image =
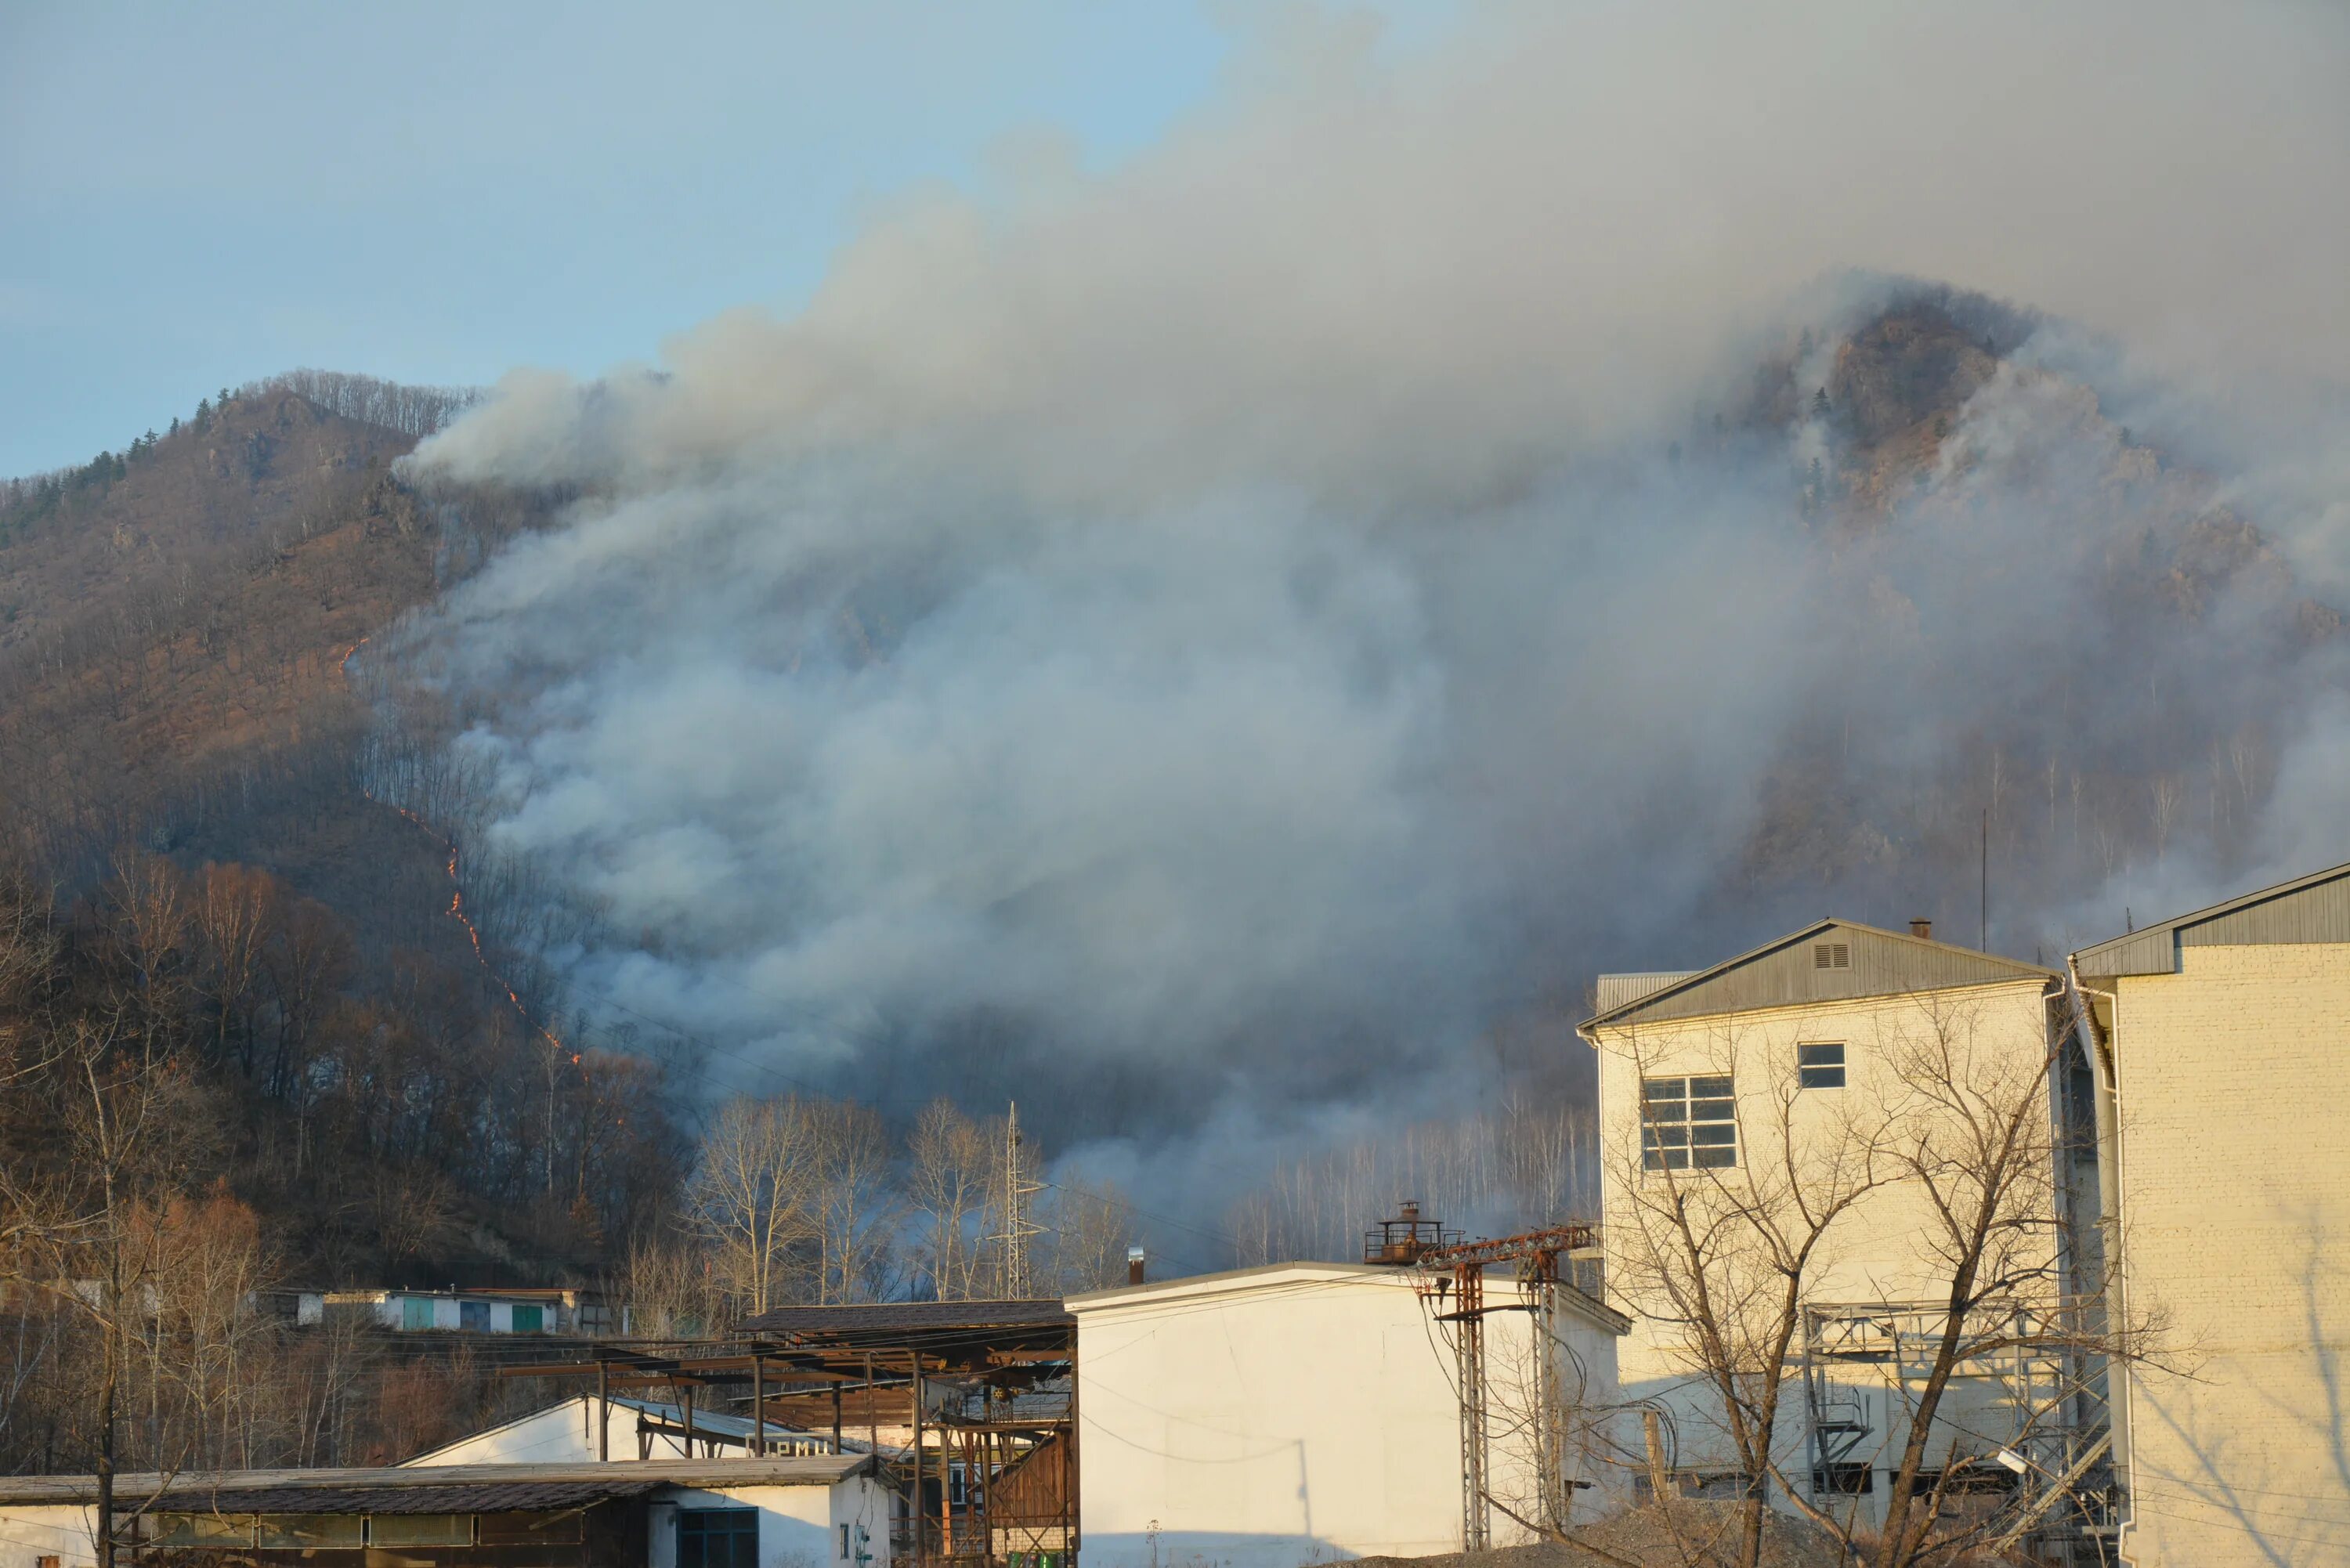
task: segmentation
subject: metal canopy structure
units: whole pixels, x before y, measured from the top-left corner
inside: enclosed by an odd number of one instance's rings
[[[683,1416],[674,1435],[715,1452],[735,1443],[754,1458],[822,1433],[836,1456],[864,1449],[897,1487],[902,1511],[892,1521],[893,1554],[922,1563],[1022,1563],[1076,1549],[1076,1320],[1057,1297],[993,1301],[865,1303],[779,1308],[747,1320],[742,1338],[718,1345],[612,1341],[590,1346],[587,1359],[508,1366],[502,1376],[593,1380],[598,1403],[598,1457],[608,1460],[609,1404],[619,1394],[663,1389]],[[740,1438],[695,1420],[695,1401],[745,1417]],[[669,1428],[640,1426],[640,1446]]]

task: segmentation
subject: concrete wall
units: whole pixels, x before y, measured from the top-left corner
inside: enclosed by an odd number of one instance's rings
[[[1404,1272],[1301,1265],[1077,1298],[1081,1555],[1087,1568],[1180,1568],[1191,1563],[1273,1568],[1361,1554],[1426,1555],[1461,1549],[1460,1428],[1449,1333]],[[1497,1434],[1529,1406],[1534,1344],[1530,1314],[1505,1312],[1486,1320]],[[1614,1334],[1564,1311],[1559,1328],[1590,1376],[1592,1405],[1612,1399]],[[1493,1494],[1526,1512],[1534,1490],[1524,1439],[1497,1437],[1492,1445]],[[1527,1532],[1496,1513],[1496,1542],[1522,1541]],[[1510,1298],[1514,1287],[1496,1276],[1488,1291]],[[1596,1494],[1581,1491],[1577,1506],[1598,1511]]]
[[[95,1509],[79,1505],[14,1505],[0,1509],[0,1568],[34,1568],[41,1556],[57,1556],[62,1568],[76,1568],[95,1563]]]
[[[2200,1568],[2216,1563],[2350,1563],[2350,944],[2182,947],[2180,972],[2117,980],[2112,1036],[2118,1085],[2124,1310],[2168,1315],[2168,1352],[2192,1377],[2140,1368],[2127,1378],[2129,1519],[2124,1547],[2145,1568]]]
[[[1635,1319],[1619,1349],[1619,1374],[1627,1397],[1659,1399],[1672,1413],[1676,1468],[1697,1472],[1730,1469],[1735,1461],[1717,1397],[1694,1377],[1699,1369],[1669,1307],[1638,1265],[1635,1184],[1665,1179],[1639,1169],[1641,1077],[1731,1074],[1735,1081],[1742,1170],[1772,1184],[1801,1179],[1820,1191],[1816,1161],[1847,1137],[1846,1119],[1872,1126],[1902,1093],[1887,1056],[1934,1038],[1951,1039],[1988,1070],[2036,1074],[2049,1051],[2043,981],[2035,978],[2010,983],[1607,1028],[1597,1032],[1603,1178],[1602,1216],[1610,1300]],[[1945,1268],[1930,1249],[1935,1220],[1921,1186],[1898,1185],[1874,1191],[1834,1226],[1814,1262],[1806,1299],[1818,1303],[1895,1303],[1931,1299],[1945,1289]],[[1867,1366],[1844,1368],[1836,1394],[1863,1410],[1872,1429],[1848,1459],[1877,1469],[1869,1497],[1834,1500],[1863,1521],[1880,1517],[1886,1467],[1897,1462],[1907,1419],[1897,1390]],[[1808,1420],[1801,1381],[1786,1385],[1773,1445],[1786,1474],[1808,1480]],[[1801,1089],[1796,1075],[1800,1044],[1843,1044],[1846,1083],[1841,1089]],[[1963,1425],[1983,1428],[1995,1388],[1970,1386],[1954,1390],[1949,1409]],[[1781,1150],[1783,1131],[1794,1148],[1794,1177]]]

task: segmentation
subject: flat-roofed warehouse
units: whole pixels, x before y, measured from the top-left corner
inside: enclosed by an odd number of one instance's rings
[[[771,1568],[784,1563],[868,1568],[889,1562],[888,1499],[869,1457],[822,1457],[274,1470],[117,1477],[115,1538],[121,1561],[168,1565],[348,1568]],[[96,1563],[98,1479],[88,1476],[0,1477],[0,1568],[64,1568]]]
[[[1463,1413],[1455,1341],[1462,1329],[1456,1296],[1438,1293],[1439,1278],[1409,1267],[1298,1262],[1076,1295],[1081,1513],[1087,1568],[1139,1568],[1192,1563],[1268,1568],[1361,1555],[1417,1556],[1461,1552],[1463,1534]],[[1617,1472],[1597,1459],[1599,1412],[1614,1401],[1615,1345],[1624,1317],[1568,1284],[1553,1284],[1548,1306],[1515,1274],[1495,1271],[1483,1281],[1493,1544],[1532,1542],[1550,1488],[1568,1488],[1574,1518],[1608,1511],[1602,1490]],[[1546,1460],[1536,1438],[1548,1400],[1558,1403],[1562,1453]]]

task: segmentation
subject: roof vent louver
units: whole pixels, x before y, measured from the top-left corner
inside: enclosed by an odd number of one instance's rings
[[[1846,942],[1823,942],[1813,945],[1814,970],[1848,970],[1851,966],[1850,946]]]

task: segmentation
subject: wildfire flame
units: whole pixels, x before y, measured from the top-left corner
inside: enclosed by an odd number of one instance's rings
[[[447,913],[463,928],[478,964],[493,984],[505,995],[524,1024],[556,1053],[568,1054],[572,1065],[579,1067],[583,1083],[588,1078],[580,1053],[572,1052],[557,1035],[534,1020],[515,989],[496,971],[484,950],[478,928],[464,910],[459,870],[459,851],[453,841],[414,811],[375,795],[361,784],[364,797],[400,815],[446,851],[445,869],[452,888]],[[363,637],[344,651],[338,662],[348,689],[350,680],[349,663],[370,639]]]

